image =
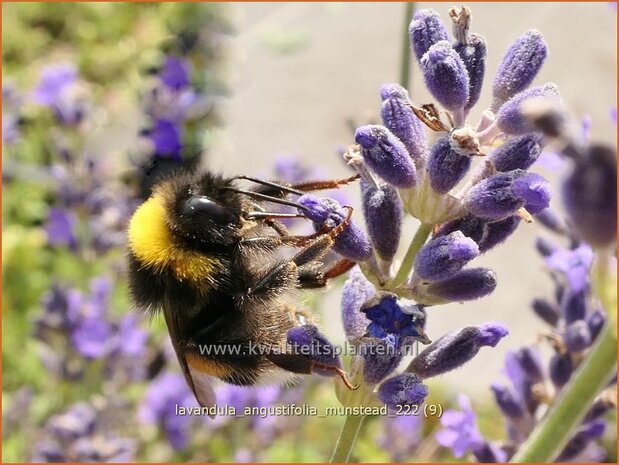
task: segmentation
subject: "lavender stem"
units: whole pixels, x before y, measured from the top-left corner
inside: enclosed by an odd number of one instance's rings
[[[392,282],[390,287],[395,289],[404,283],[407,279],[412,269],[415,258],[419,249],[423,246],[431,232],[433,225],[422,223],[419,227],[404,257],[396,275]]]
[[[415,6],[414,2],[408,2],[405,4],[403,33],[402,40],[402,45],[400,67],[400,85],[406,89],[408,89],[410,84],[411,60],[411,56],[412,52],[410,48],[410,40],[408,28],[415,10]]]
[[[348,463],[351,453],[366,415],[348,415],[343,426],[330,461],[332,463]]]

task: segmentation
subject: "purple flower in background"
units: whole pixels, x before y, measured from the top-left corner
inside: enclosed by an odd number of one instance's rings
[[[564,274],[568,284],[573,292],[580,292],[589,286],[589,274],[593,259],[593,251],[588,244],[582,244],[574,249],[568,249],[560,248],[544,259],[546,263],[552,270],[558,271]]]
[[[53,107],[62,97],[67,88],[77,82],[78,75],[76,67],[73,64],[67,63],[50,65],[42,69],[39,83],[32,93],[33,100],[40,105],[49,107]]]
[[[12,83],[4,81],[2,88],[2,140],[4,144],[12,144],[18,141],[21,135],[20,129],[21,123],[20,124],[21,116],[20,114],[23,101],[22,95],[14,87]]]
[[[161,425],[171,446],[176,450],[183,450],[189,446],[191,417],[176,414],[176,407],[197,407],[198,405],[182,374],[168,373],[161,373],[149,386],[145,398],[140,407],[138,414],[140,420],[146,423],[153,423]]]
[[[438,432],[436,435],[437,442],[444,447],[450,448],[456,458],[460,458],[469,451],[472,451],[480,447],[484,441],[477,427],[476,415],[467,396],[461,393],[458,397],[458,402],[462,411],[450,410],[446,410],[443,414],[440,421],[444,429]]]
[[[176,90],[180,90],[186,87],[190,84],[189,67],[185,60],[179,57],[173,56],[166,56],[163,67],[162,68],[158,75],[162,83],[171,89]]]
[[[45,230],[47,234],[49,243],[55,246],[66,246],[73,250],[77,249],[78,243],[75,229],[77,221],[73,212],[71,211],[59,208],[51,208],[49,214],[47,222],[45,226]]]
[[[169,157],[173,159],[181,160],[182,140],[181,128],[176,124],[172,122],[164,120],[157,120],[155,123],[153,128],[147,132],[147,136],[154,146],[154,154],[158,157]]]

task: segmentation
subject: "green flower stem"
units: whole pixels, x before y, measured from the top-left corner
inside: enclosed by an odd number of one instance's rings
[[[397,288],[405,282],[409,275],[413,267],[414,260],[417,253],[426,241],[432,230],[433,225],[422,223],[419,227],[405,255],[398,271],[395,277],[389,287],[392,288]]]
[[[348,463],[351,453],[364,420],[366,416],[364,415],[348,415],[343,426],[331,458],[331,463]]]
[[[404,23],[402,38],[402,44],[400,66],[400,85],[408,90],[410,83],[411,58],[410,41],[408,32],[408,28],[414,12],[414,2],[408,2],[405,4]]]
[[[617,367],[617,338],[615,328],[616,302],[616,294],[610,291],[615,285],[615,281],[606,264],[605,257],[598,257],[595,270],[598,295],[610,317],[599,336],[596,343],[550,410],[513,458],[512,462],[526,463],[537,462],[551,462],[555,460],[582,421],[597,395],[607,386]]]

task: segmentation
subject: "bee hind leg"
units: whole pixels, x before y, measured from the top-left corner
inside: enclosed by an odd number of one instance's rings
[[[355,266],[356,262],[348,259],[341,259],[325,270],[318,269],[311,267],[304,267],[299,269],[298,273],[299,283],[299,287],[303,289],[308,289],[325,287],[329,280],[339,276],[345,273]]]

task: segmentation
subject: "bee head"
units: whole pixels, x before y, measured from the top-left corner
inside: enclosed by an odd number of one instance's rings
[[[229,184],[223,179],[209,174],[198,178],[176,178],[162,185],[160,189],[155,189],[155,195],[160,195],[166,209],[167,222],[173,234],[181,237],[189,241],[196,241],[202,244],[212,243],[222,245],[228,245],[236,241],[238,237],[238,231],[241,226],[242,203],[236,194],[222,189]]]

